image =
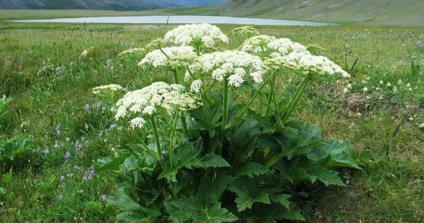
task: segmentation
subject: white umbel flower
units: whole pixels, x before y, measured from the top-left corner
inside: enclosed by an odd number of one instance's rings
[[[323,74],[332,76],[338,74],[345,78],[349,78],[351,76],[347,72],[343,70],[340,66],[336,64],[328,58],[324,56],[317,56],[313,55],[308,52],[304,52],[300,53],[296,52],[293,52],[288,55],[283,57],[282,58],[286,65],[294,69],[300,70],[306,74],[312,73],[319,74]]]
[[[119,86],[121,85],[113,84],[108,84],[110,85],[105,85],[99,86],[92,88],[93,95],[94,94],[98,94],[102,91],[107,90],[114,91],[123,90],[123,87]]]
[[[130,121],[130,126],[132,129],[141,128],[144,126],[145,121],[146,120],[141,117],[137,117],[131,120]]]
[[[194,93],[199,93],[203,84],[202,80],[198,79],[199,80],[194,80],[191,84],[190,91]]]
[[[193,47],[189,46],[180,46],[178,47],[168,47],[151,51],[140,61],[138,65],[144,67],[152,66],[155,67],[161,67],[170,65],[174,67],[177,66],[185,66],[189,63],[193,61],[196,56],[196,54]]]
[[[116,112],[115,117],[117,119],[134,116],[141,117],[149,117],[158,113],[160,109],[165,109],[168,113],[172,113],[178,110],[184,110],[193,109],[200,106],[198,99],[189,94],[184,92],[184,87],[180,85],[174,84],[170,85],[164,82],[157,82],[138,90],[128,92],[115,104],[116,108],[112,109]]]
[[[204,72],[206,73],[211,72],[212,78],[218,81],[222,81],[226,78],[231,77],[229,84],[236,87],[240,86],[246,76],[245,74],[249,73],[248,77],[252,77],[252,78],[255,83],[259,83],[263,81],[262,77],[265,72],[265,67],[263,62],[260,57],[252,55],[246,52],[242,51],[225,51],[223,52],[216,52],[208,54],[205,54],[199,57],[197,62],[193,64],[189,67],[192,72]]]
[[[190,24],[186,25],[182,25],[166,33],[165,37],[164,39],[177,45],[195,45],[196,42],[199,41],[205,45],[205,46],[210,47],[214,46],[215,42],[214,40],[219,39],[224,43],[228,43],[229,41],[228,37],[224,34],[222,32],[218,27],[210,24]]]

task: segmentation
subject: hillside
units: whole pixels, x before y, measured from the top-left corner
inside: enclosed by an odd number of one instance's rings
[[[174,9],[167,9],[163,12],[182,14],[192,14],[215,15],[230,16],[253,17],[280,19],[288,19],[312,21],[334,22],[345,23],[358,23],[374,25],[418,26],[424,26],[424,1],[420,0],[357,0],[306,0],[302,1],[296,0],[232,0],[227,3],[222,5],[200,9],[198,8]]]
[[[101,9],[106,10],[144,10],[160,8],[181,7],[210,6],[224,3],[228,0],[176,0],[172,1],[166,0],[122,0],[118,1],[102,0],[0,0],[0,9],[93,9],[97,10]]]

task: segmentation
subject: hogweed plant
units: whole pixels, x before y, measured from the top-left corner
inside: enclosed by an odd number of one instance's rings
[[[116,156],[97,169],[115,172],[119,180],[116,195],[108,198],[108,202],[118,209],[117,221],[123,222],[275,222],[287,219],[304,220],[298,200],[301,194],[323,185],[345,186],[338,172],[339,167],[361,169],[349,143],[323,139],[319,128],[312,124],[303,124],[292,119],[297,105],[309,83],[313,81],[336,81],[340,79],[349,78],[348,74],[326,57],[311,55],[305,46],[285,38],[280,39],[270,36],[254,36],[246,40],[239,50],[211,51],[216,41],[228,42],[228,38],[216,26],[202,24],[180,26],[166,34],[164,39],[177,46],[163,46],[146,54],[139,64],[149,75],[161,75],[165,72],[170,74],[169,83],[155,82],[141,89],[127,92],[115,105],[114,109],[116,121],[138,133],[139,139],[124,150],[116,151]]]

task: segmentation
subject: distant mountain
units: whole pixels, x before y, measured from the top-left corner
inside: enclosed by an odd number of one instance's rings
[[[91,9],[114,10],[145,10],[163,8],[186,7],[212,6],[228,2],[230,0],[0,0],[0,9]]]

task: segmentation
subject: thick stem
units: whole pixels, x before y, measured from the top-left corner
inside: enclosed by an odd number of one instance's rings
[[[242,111],[238,114],[237,119],[239,119],[243,117],[244,113],[246,113],[250,106],[259,94],[261,91],[271,79],[273,79],[276,74],[276,72],[273,72],[260,86],[259,88],[253,95],[245,106]],[[228,128],[232,126],[230,126],[225,127]]]
[[[211,127],[211,120],[209,112],[209,106],[207,101],[206,100],[205,94],[201,89],[201,92],[200,93],[203,104],[203,107],[202,105],[206,118],[208,127]]]
[[[175,84],[179,84],[178,74],[178,70],[176,67],[174,71],[173,69],[173,76]]]
[[[180,117],[183,129],[183,133],[187,133],[188,131],[186,119],[184,114],[180,114],[182,115]]]
[[[305,78],[296,92],[295,96],[294,97],[291,101],[287,109],[284,113],[284,116],[282,120],[282,123],[285,123],[288,119],[294,110],[298,102],[305,90],[307,85],[311,78],[309,75],[305,77]]]
[[[273,97],[275,101],[275,94],[274,90],[275,80],[275,75],[272,75],[271,78],[270,83],[270,87],[268,97],[267,108],[265,113],[265,117],[268,117],[269,113],[271,109],[272,98],[273,100]]]
[[[174,165],[174,158],[173,160],[174,154],[174,141],[176,130],[177,123],[178,119],[176,115],[173,122],[173,123],[171,135],[170,142],[170,149],[169,154],[170,166],[173,167]]]
[[[223,84],[224,84],[223,89],[223,113],[222,124],[222,128],[223,128],[227,125],[228,121],[229,99],[229,89],[228,82],[227,78],[225,78]]]
[[[165,164],[163,160],[162,153],[158,131],[156,123],[154,116],[151,116],[151,122],[153,130],[153,132],[157,149],[158,159],[159,157],[159,161],[164,167],[165,165]]]

